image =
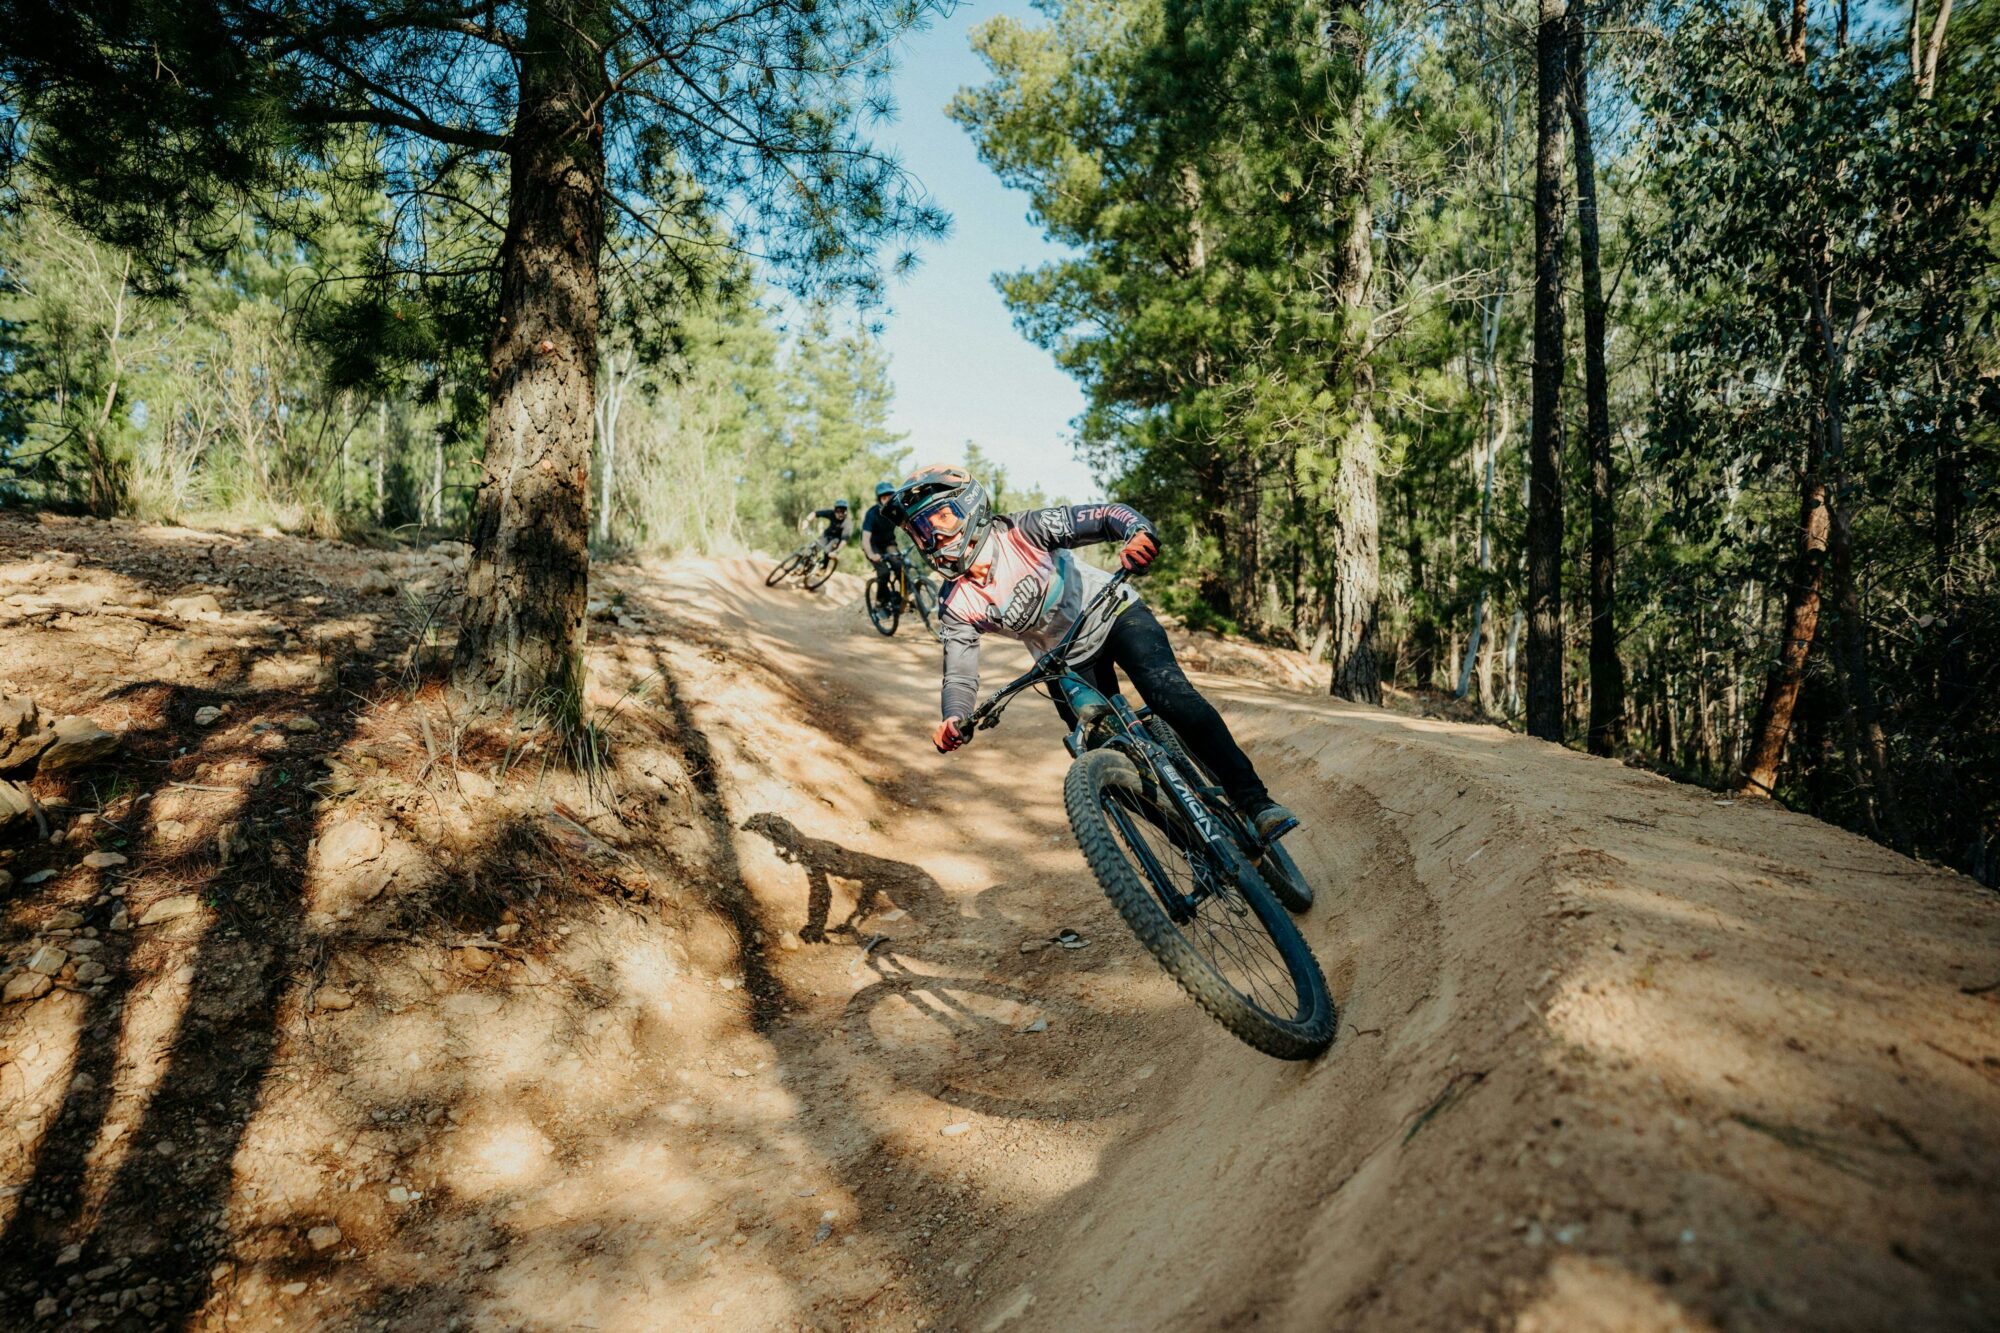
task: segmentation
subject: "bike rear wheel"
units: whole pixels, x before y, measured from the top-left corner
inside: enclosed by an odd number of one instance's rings
[[[1324,1051],[1334,1039],[1336,1015],[1321,969],[1293,922],[1254,870],[1210,844],[1126,753],[1105,749],[1085,753],[1071,766],[1065,782],[1065,806],[1087,863],[1128,926],[1182,988],[1240,1040],[1278,1059],[1307,1059]],[[1185,895],[1196,899],[1191,913],[1178,922],[1166,904]]]
[[[898,625],[901,611],[900,605],[892,601],[885,604],[879,594],[879,584],[871,578],[864,591],[864,598],[868,616],[875,629],[884,636],[894,636]]]
[[[1315,899],[1314,890],[1280,842],[1261,843],[1244,827],[1245,842],[1259,873],[1278,900],[1294,915],[1303,914],[1312,907]],[[1170,724],[1155,714],[1143,721],[1148,733],[1181,762],[1185,773],[1198,785],[1208,787],[1220,786],[1213,775],[1188,749]]]
[[[804,553],[796,550],[779,563],[766,578],[766,587],[775,586],[798,570],[802,565]]]
[[[820,559],[820,563],[808,567],[804,579],[804,587],[809,590],[816,590],[828,580],[837,567],[838,557],[832,554],[823,554]]]

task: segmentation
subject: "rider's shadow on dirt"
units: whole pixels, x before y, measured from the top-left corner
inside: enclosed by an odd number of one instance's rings
[[[768,840],[781,860],[804,867],[808,884],[807,919],[797,934],[805,942],[823,942],[830,933],[855,932],[857,922],[883,903],[902,909],[922,921],[936,919],[946,911],[943,892],[933,877],[917,866],[851,850],[828,840],[809,837],[784,817],[769,812],[751,816],[741,827]],[[843,922],[829,928],[833,878],[848,880],[856,886],[856,904]]]

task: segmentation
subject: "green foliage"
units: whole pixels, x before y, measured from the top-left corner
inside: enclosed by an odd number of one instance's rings
[[[9,343],[0,360],[0,399],[9,410],[0,447],[9,503],[87,507],[100,513],[256,525],[322,533],[461,528],[477,468],[484,397],[477,389],[484,360],[474,310],[485,298],[430,275],[396,288],[369,272],[392,200],[328,191],[302,237],[244,220],[213,264],[182,273],[175,300],[140,294],[129,257],[66,228],[48,209],[30,204],[0,228],[0,327]],[[875,480],[897,472],[903,453],[888,427],[889,385],[882,350],[865,325],[839,326],[831,308],[815,308],[795,338],[783,340],[747,271],[714,283],[704,299],[664,322],[637,303],[616,302],[600,379],[596,496],[609,458],[613,482],[599,537],[613,546],[702,554],[788,544],[799,515],[843,493],[863,504]]]
[[[773,426],[747,453],[744,510],[746,532],[752,543],[769,548],[789,547],[802,522],[814,511],[845,497],[857,522],[871,500],[875,482],[900,476],[906,449],[888,424],[892,396],[886,357],[870,329],[857,322],[841,327],[832,309],[817,305],[803,312],[801,325],[776,373],[782,407]]]
[[[1041,268],[996,279],[1023,330],[1086,388],[1079,443],[1117,491],[1165,525],[1161,570],[1150,594],[1190,619],[1313,643],[1346,573],[1333,559],[1352,449],[1373,440],[1381,489],[1379,642],[1390,676],[1415,689],[1463,689],[1501,717],[1516,716],[1523,545],[1533,137],[1532,9],[1514,3],[1419,11],[1386,2],[1330,7],[1273,0],[1041,0],[1041,23],[991,20],[974,37],[993,77],[958,96],[953,113],[1066,254]],[[1800,475],[1818,457],[1850,533],[1865,663],[1836,669],[1832,646],[1848,634],[1830,582],[1783,791],[1801,806],[1872,831],[1887,825],[1889,793],[1857,765],[1852,694],[1869,674],[1902,790],[1951,793],[1906,811],[1915,843],[1992,879],[1999,807],[2000,659],[1991,651],[2000,598],[1990,547],[2000,489],[2000,353],[1995,352],[1998,5],[1976,0],[1953,9],[1934,90],[1920,87],[1905,16],[1814,7],[1802,59],[1790,59],[1768,7],[1726,0],[1672,0],[1651,6],[1577,6],[1591,83],[1602,267],[1609,291],[1609,407],[1618,490],[1618,602],[1633,747],[1652,763],[1713,782],[1728,774],[1745,745],[1797,561]],[[1588,459],[1570,450],[1568,551],[1584,549]],[[1571,357],[1564,412],[1572,439],[1582,440],[1582,357]],[[1571,578],[1569,620],[1583,624],[1585,580]],[[1565,676],[1587,681],[1580,633]],[[1356,258],[1373,279],[1356,299]]]

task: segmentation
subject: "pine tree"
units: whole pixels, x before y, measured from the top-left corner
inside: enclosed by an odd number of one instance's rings
[[[910,194],[893,163],[870,150],[859,127],[886,66],[885,40],[924,11],[845,0],[787,9],[721,0],[673,6],[614,5],[602,0],[534,0],[515,8],[166,0],[100,5],[11,0],[0,8],[0,73],[30,127],[31,165],[70,218],[144,260],[147,280],[172,286],[189,256],[227,248],[227,218],[288,196],[298,175],[329,166],[344,135],[365,126],[383,136],[394,186],[412,198],[436,193],[472,164],[505,177],[505,216],[492,215],[473,257],[495,294],[482,391],[488,405],[482,476],[472,514],[473,552],[456,656],[456,679],[473,694],[513,705],[536,704],[573,721],[580,706],[588,534],[588,470],[598,350],[602,253],[610,214],[627,219],[698,268],[687,222],[705,216],[709,197],[732,201],[778,270],[868,288],[875,280],[872,247],[883,238],[937,230],[940,218]],[[396,253],[428,268],[425,233],[399,235]]]

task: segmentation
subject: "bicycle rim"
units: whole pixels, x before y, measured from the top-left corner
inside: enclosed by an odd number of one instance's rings
[[[824,584],[831,576],[838,564],[838,556],[825,556],[817,566],[807,569],[803,585],[809,590],[815,590]]]
[[[1301,1012],[1301,996],[1281,950],[1243,894],[1178,812],[1139,795],[1114,788],[1105,791],[1108,819],[1133,861],[1158,894],[1162,889],[1199,898],[1191,920],[1168,919],[1174,929],[1214,975],[1251,1006],[1274,1019],[1292,1020]],[[1135,852],[1142,841],[1151,855],[1152,867]]]
[[[779,563],[766,578],[766,586],[775,586],[797,570],[801,558],[799,553],[795,552]]]

